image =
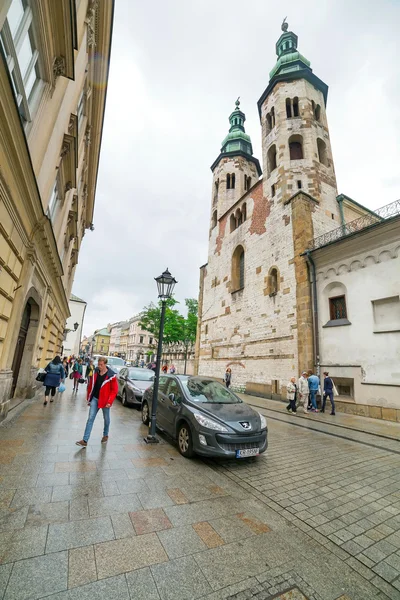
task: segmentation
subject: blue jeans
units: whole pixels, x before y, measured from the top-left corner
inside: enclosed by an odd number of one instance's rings
[[[98,399],[93,397],[90,403],[89,414],[83,438],[84,442],[88,442],[93,426],[96,417],[99,410],[98,405]],[[110,424],[110,408],[102,408],[104,421],[104,425],[103,436],[108,436]]]
[[[322,408],[323,412],[325,410],[326,400],[328,397],[330,400],[332,409],[332,413],[335,413],[335,406],[334,402],[333,391],[327,391],[323,397],[323,401]]]
[[[313,409],[317,409],[316,396],[318,390],[310,390],[310,399],[312,406]]]

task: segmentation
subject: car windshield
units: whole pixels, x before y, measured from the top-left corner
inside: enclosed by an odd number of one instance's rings
[[[195,377],[196,378],[190,378],[186,380],[181,380],[182,385],[189,395],[190,399],[196,402],[203,403],[230,404],[242,403],[242,400],[234,394],[222,384],[213,380],[199,378]]]
[[[117,366],[119,365],[124,366],[125,363],[123,359],[116,357],[109,357],[107,361],[107,364],[110,366]]]
[[[133,380],[142,381],[153,381],[154,379],[154,372],[146,369],[129,369],[129,372],[128,377]]]

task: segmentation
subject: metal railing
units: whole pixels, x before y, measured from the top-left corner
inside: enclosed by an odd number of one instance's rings
[[[308,249],[310,250],[314,250],[348,236],[352,234],[391,218],[400,215],[400,200],[397,200],[387,205],[356,219],[322,235],[315,238],[309,242]]]

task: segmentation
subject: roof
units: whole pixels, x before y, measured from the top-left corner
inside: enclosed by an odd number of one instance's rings
[[[110,334],[107,328],[103,328],[103,329],[98,330],[94,332],[94,335],[97,335],[110,336]]]
[[[78,302],[82,303],[87,304],[84,300],[78,297],[71,293],[70,296],[70,301]]]

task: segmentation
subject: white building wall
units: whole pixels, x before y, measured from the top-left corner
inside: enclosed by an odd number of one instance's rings
[[[84,316],[86,308],[86,303],[69,300],[69,307],[71,315],[68,319],[66,324],[66,328],[71,330],[69,331],[63,344],[63,349],[64,355],[79,355],[80,347],[80,343],[82,331]],[[79,325],[76,331],[74,331],[74,323],[78,323]]]

